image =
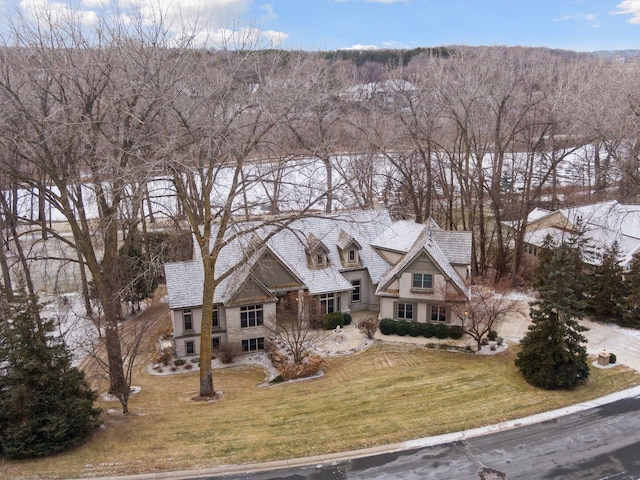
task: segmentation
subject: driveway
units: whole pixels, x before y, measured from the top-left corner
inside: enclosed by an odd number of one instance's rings
[[[587,339],[587,352],[595,356],[605,348],[607,352],[616,354],[618,363],[629,366],[640,373],[640,330],[629,329],[620,327],[614,324],[607,324],[595,322],[588,320],[581,320],[583,325],[590,329],[584,334]],[[499,334],[508,341],[519,342],[526,332],[530,323],[530,319],[528,315],[515,315],[506,320],[498,329]],[[528,304],[523,302],[523,311],[528,312]]]

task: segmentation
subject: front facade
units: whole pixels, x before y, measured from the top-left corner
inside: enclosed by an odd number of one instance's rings
[[[391,318],[421,322],[462,323],[452,315],[451,302],[467,302],[471,239],[470,232],[444,232],[436,224],[421,225],[410,222],[392,222],[386,211],[375,210],[337,214],[297,220],[286,229],[275,233],[252,254],[250,259],[243,259],[241,242],[232,243],[222,251],[217,266],[219,271],[230,269],[234,272],[219,285],[214,294],[214,308],[211,340],[214,350],[225,344],[236,344],[244,352],[262,350],[276,323],[278,315],[287,309],[305,317],[311,308],[318,313],[369,311],[377,313],[380,318]],[[202,262],[194,248],[194,260],[165,264],[169,302],[172,314],[176,354],[180,357],[198,356],[202,321]]]

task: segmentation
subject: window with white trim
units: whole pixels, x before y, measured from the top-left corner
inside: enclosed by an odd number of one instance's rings
[[[320,294],[320,312],[323,314],[336,312],[336,301],[335,293],[329,293],[327,294]]]
[[[326,254],[324,253],[318,253],[316,256],[316,266],[325,266],[326,260]]]
[[[263,325],[263,305],[251,305],[249,306],[240,307],[241,328],[246,328],[259,326]]]
[[[219,320],[218,307],[216,306],[213,307],[212,316],[212,328],[218,328],[219,326]]]
[[[447,322],[447,310],[445,306],[441,305],[432,305],[430,308],[430,316],[431,322]]]
[[[359,279],[351,281],[353,288],[351,295],[351,299],[352,303],[359,303],[361,300],[361,281],[362,280]]]
[[[185,354],[187,355],[191,355],[195,354],[195,342],[191,340],[185,342]]]
[[[183,311],[182,309],[183,329],[185,331],[192,331],[193,329],[193,318],[191,309],[184,309]]]
[[[424,290],[433,288],[433,275],[425,273],[413,273],[412,284],[412,289],[417,289]]]
[[[398,302],[396,305],[396,318],[399,320],[413,321],[415,317],[414,318],[415,310],[415,305],[412,303],[406,303]]]
[[[357,249],[353,248],[352,248],[348,250],[347,255],[347,263],[352,264],[358,263],[358,253]]]
[[[242,340],[242,352],[248,352],[260,350],[264,350],[264,337],[258,337],[260,338],[255,338],[244,340]]]

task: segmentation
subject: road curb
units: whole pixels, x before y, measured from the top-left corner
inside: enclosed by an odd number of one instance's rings
[[[522,418],[499,423],[494,425],[402,442],[343,452],[252,464],[228,465],[200,469],[119,476],[91,477],[92,480],[149,480],[194,479],[215,476],[227,476],[296,467],[311,467],[375,455],[444,444],[529,425],[551,420],[567,415],[599,407],[622,399],[640,396],[640,385],[586,402]]]

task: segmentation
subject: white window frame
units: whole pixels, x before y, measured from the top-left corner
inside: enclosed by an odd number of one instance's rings
[[[430,305],[429,310],[429,321],[432,323],[448,323],[448,311],[446,305]],[[443,313],[444,315],[444,319],[441,319]],[[434,320],[434,316],[436,317]]]
[[[195,341],[193,340],[189,340],[185,341],[185,355],[195,355],[196,350],[195,349]]]
[[[259,304],[254,305],[249,305],[240,307],[240,312],[241,328],[252,328],[262,326],[264,322],[264,312],[263,305]]]
[[[351,296],[351,302],[354,303],[359,303],[361,302],[362,294],[362,283],[360,279],[356,279],[351,281],[351,283],[354,288],[352,291]]]
[[[182,315],[183,331],[188,332],[194,331],[193,314],[193,313],[191,309],[183,309],[182,311]],[[189,322],[190,326],[191,327],[187,328],[187,322]]]
[[[396,302],[395,309],[395,315],[396,319],[406,321],[415,321],[416,308],[416,304],[411,302]],[[410,312],[410,316],[406,315]]]
[[[423,291],[433,290],[434,278],[433,274],[429,273],[412,273],[412,290],[416,290]],[[430,282],[424,282],[427,278]],[[419,286],[416,286],[416,282],[420,284]],[[429,286],[425,286],[425,284],[430,284]],[[419,283],[415,281],[419,279]]]
[[[264,337],[256,337],[258,338],[253,338],[242,340],[242,352],[250,352],[264,350],[265,346],[264,345],[265,341]]]
[[[333,291],[332,293],[321,294],[319,297],[320,307],[320,312],[323,314],[329,313],[333,313],[337,311],[337,296]],[[331,309],[328,307],[331,306]]]

